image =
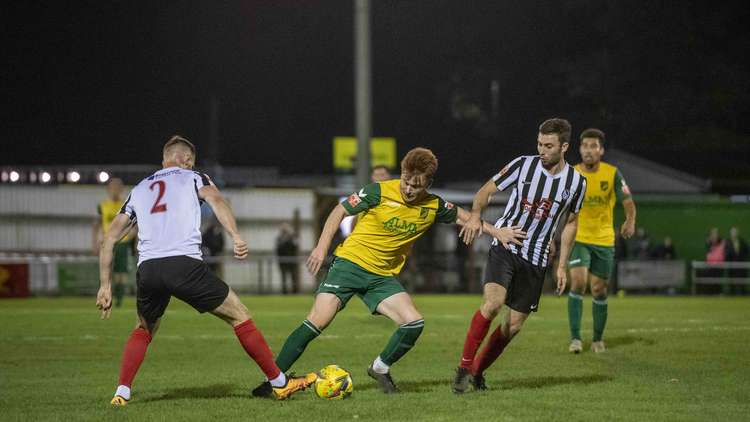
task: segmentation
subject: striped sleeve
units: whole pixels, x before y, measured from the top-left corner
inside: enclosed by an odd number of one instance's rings
[[[121,214],[126,214],[130,219],[131,220],[136,220],[136,213],[131,199],[132,195],[132,191],[123,204],[119,212]]]
[[[517,182],[525,158],[521,156],[512,161],[504,167],[495,175],[492,178],[498,190],[503,191]]]
[[[572,203],[573,204],[572,211],[574,214],[578,214],[580,212],[585,195],[587,186],[586,182],[586,178],[579,174],[579,183],[574,197]]]
[[[212,180],[204,173],[194,171],[194,177],[196,188],[199,189],[206,186],[214,186],[214,184]]]

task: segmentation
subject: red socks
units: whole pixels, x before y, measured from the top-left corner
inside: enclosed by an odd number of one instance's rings
[[[264,338],[251,320],[247,320],[233,328],[241,344],[249,356],[255,360],[269,380],[275,379],[281,372],[274,361],[274,357]],[[122,360],[119,384],[130,387],[140,366],[144,359],[151,337],[150,333],[141,327],[133,331],[126,344]]]
[[[149,332],[141,327],[132,332],[126,344],[122,359],[119,382],[119,385],[124,385],[130,387],[140,366],[144,359],[148,345],[151,340],[151,336]]]
[[[459,366],[463,368],[470,369],[472,366],[476,353],[485,337],[491,324],[491,320],[485,318],[478,309],[472,319],[470,327],[466,337],[461,361]]]
[[[478,374],[482,373],[500,356],[504,349],[510,341],[510,338],[505,336],[502,331],[502,324],[500,324],[492,334],[490,338],[478,357],[474,362],[471,368],[471,374]]]
[[[239,341],[247,353],[258,365],[269,380],[275,379],[281,372],[275,363],[273,354],[269,348],[263,336],[251,320],[248,320],[234,327],[235,332]]]

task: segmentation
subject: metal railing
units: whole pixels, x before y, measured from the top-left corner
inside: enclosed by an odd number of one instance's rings
[[[49,255],[0,253],[0,265],[27,265],[28,283],[30,293],[34,295],[95,295],[99,286],[99,264],[97,256],[73,255]],[[279,259],[275,255],[263,254],[254,254],[243,260],[237,260],[230,256],[205,257],[204,261],[238,293],[264,294],[281,292],[281,273],[279,267]],[[282,259],[297,266],[297,275],[299,279],[300,291],[307,292],[318,286],[305,270],[303,265],[308,256],[296,256]],[[132,259],[126,282],[129,286],[135,286],[135,263]]]
[[[720,285],[724,286],[733,285],[750,285],[750,262],[730,262],[712,263],[700,261],[691,261],[692,294],[696,294],[696,289],[698,285]]]

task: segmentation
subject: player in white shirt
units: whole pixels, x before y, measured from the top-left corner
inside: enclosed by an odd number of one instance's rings
[[[192,170],[195,160],[195,146],[184,138],[174,135],[163,147],[163,169],[146,178],[135,186],[107,232],[100,251],[100,287],[96,302],[103,319],[109,318],[112,308],[111,268],[114,244],[137,222],[139,258],[137,276],[137,302],[138,322],[126,344],[121,367],[119,384],[111,403],[116,406],[126,405],[131,395],[130,387],[144,358],[149,344],[158,329],[161,318],[172,296],[184,301],[200,312],[210,312],[231,325],[245,351],[258,365],[274,387],[274,397],[284,399],[314,382],[317,377],[314,373],[301,377],[286,377],[275,364],[274,357],[263,336],[251,320],[247,309],[230,287],[215,275],[201,259],[200,205],[203,201],[208,202],[219,221],[233,238],[234,258],[243,259],[248,256],[248,246],[239,233],[233,213],[221,193],[206,175]]]

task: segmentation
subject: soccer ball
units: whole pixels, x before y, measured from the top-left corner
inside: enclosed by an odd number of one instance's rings
[[[318,378],[315,383],[314,388],[314,392],[318,397],[326,399],[343,399],[349,397],[353,391],[353,384],[352,379],[348,371],[336,365],[329,365],[318,371]]]

